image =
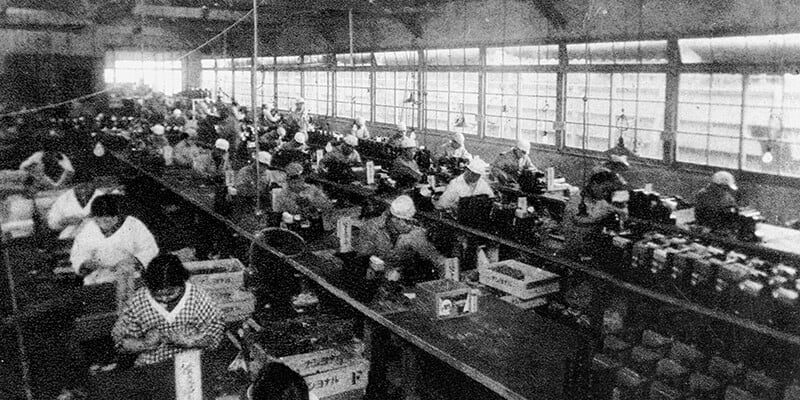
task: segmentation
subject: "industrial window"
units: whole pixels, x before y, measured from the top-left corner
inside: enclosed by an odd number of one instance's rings
[[[277,71],[277,108],[287,110],[293,109],[297,98],[301,97],[302,79],[302,72],[298,71]],[[309,110],[312,112],[317,112],[314,110]]]
[[[154,91],[170,95],[180,92],[182,88],[182,61],[177,58],[181,55],[176,52],[151,52],[129,51],[108,51],[106,55],[106,64],[104,72],[105,83],[110,86],[127,85],[142,85],[150,87]]]
[[[357,115],[369,120],[370,114],[371,103],[370,92],[370,71],[365,71],[341,70],[336,72],[336,116],[344,118],[355,118]]]
[[[418,53],[415,51],[398,51],[396,52],[380,52],[374,53],[376,66],[416,66],[418,63]]]
[[[464,49],[434,49],[425,51],[425,60],[428,65],[437,66],[477,65],[480,65],[480,53],[478,48],[468,48]]]
[[[666,75],[662,73],[633,73],[567,73],[566,115],[566,145],[575,148],[604,151],[616,145],[621,136],[627,148],[643,158],[661,158],[661,134],[663,130],[665,105]],[[583,99],[585,95],[587,100],[585,106]]]
[[[643,64],[664,64],[668,63],[667,54],[667,40],[658,40],[656,41],[638,41],[568,44],[567,49],[568,61],[570,65],[574,65]]]
[[[478,122],[478,90],[479,74],[475,72],[427,72],[426,77],[426,89],[425,104],[427,128],[442,131],[453,131],[471,134],[477,134]]]
[[[234,84],[233,70],[228,66],[223,68],[219,67],[219,63],[218,62],[217,77],[217,96],[221,98],[223,102],[230,103],[232,100]]]
[[[558,49],[558,45],[542,45],[540,46],[516,46],[489,48],[486,49],[486,65],[493,66],[516,66],[539,65],[559,65]]]
[[[236,101],[240,106],[244,106],[250,108],[251,102],[251,69],[241,70],[237,69],[234,73],[234,97]]]
[[[326,71],[304,71],[304,97],[307,104],[315,114],[326,115],[331,115],[332,92],[329,83],[330,72]]]
[[[216,96],[216,81],[215,60],[213,59],[201,59],[201,88],[211,91],[211,96]]]
[[[270,103],[274,105],[275,99],[274,78],[275,72],[271,70],[267,70],[265,71],[259,71],[257,76],[259,81],[257,83],[258,90],[259,96],[259,104],[263,105]]]
[[[676,136],[678,161],[728,168],[738,168],[738,160],[740,149],[743,79],[742,74],[702,74],[680,74],[678,114],[678,122]]]
[[[407,71],[397,71],[395,72],[375,72],[375,78],[376,80],[375,85],[376,89],[375,94],[375,121],[390,124],[398,124],[403,123],[407,126],[414,126],[417,98],[417,76],[415,72]]]
[[[736,37],[679,39],[678,43],[682,64],[780,64],[800,62],[800,34],[783,34],[779,35],[743,36]]]
[[[555,145],[555,135],[553,131],[553,124],[555,120],[556,104],[556,73],[521,72],[491,72],[486,74],[486,123],[485,132],[486,136],[510,139],[523,139],[534,143]]]
[[[373,65],[373,57],[372,53],[354,53],[353,55],[349,54],[338,54],[335,56],[336,60],[336,65],[342,67],[367,67]]]

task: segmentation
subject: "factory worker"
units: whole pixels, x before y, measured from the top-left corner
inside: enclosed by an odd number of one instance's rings
[[[500,154],[492,164],[492,175],[502,184],[516,183],[522,171],[526,170],[537,171],[529,156],[531,147],[530,142],[523,140],[519,140],[513,149],[509,151]]]
[[[307,184],[302,177],[303,167],[297,163],[291,163],[285,169],[287,181],[283,188],[278,194],[275,199],[275,207],[277,212],[308,217],[318,217],[332,207],[332,204],[323,191],[315,185]]]
[[[398,187],[405,187],[412,186],[421,181],[423,175],[415,159],[417,148],[416,140],[409,137],[404,137],[400,145],[400,152],[394,161],[389,171],[391,178],[398,182]]]
[[[321,161],[321,165],[324,170],[326,170],[328,166],[337,163],[347,165],[360,165],[362,161],[360,156],[356,148],[358,144],[358,138],[353,135],[346,135],[334,146],[332,150],[325,155]]]
[[[314,130],[310,122],[310,117],[309,112],[306,106],[305,101],[302,97],[298,97],[295,101],[295,107],[291,110],[287,120],[288,125],[296,128],[297,130],[306,132]]]
[[[295,134],[291,140],[283,144],[279,148],[279,150],[294,150],[303,151],[306,149],[306,145],[308,138],[307,132],[301,130]]]
[[[76,185],[74,188],[68,190],[59,196],[48,211],[47,219],[48,227],[54,231],[60,232],[59,239],[71,239],[75,237],[85,218],[90,216],[91,206],[94,199],[104,194],[102,190],[98,189],[93,182],[88,182]]]
[[[260,165],[258,166],[260,177],[260,188],[262,192],[269,192],[273,185],[283,186],[286,182],[286,173],[272,168],[271,164],[272,160],[272,156],[269,152],[263,151],[259,151],[256,157],[256,162]],[[252,163],[240,169],[236,175],[234,188],[237,195],[242,196],[251,197],[256,195],[256,164]]]
[[[478,156],[474,156],[469,163],[465,172],[450,182],[441,197],[435,203],[436,209],[449,210],[457,210],[460,198],[484,195],[495,197],[494,192],[484,177],[488,172],[490,166]]]
[[[712,175],[711,182],[697,193],[695,199],[695,211],[696,219],[698,223],[714,230],[718,230],[726,228],[730,223],[732,215],[737,212],[737,206],[736,193],[738,189],[734,177],[730,172],[724,171],[718,171]]]
[[[304,379],[300,374],[284,364],[279,362],[270,362],[261,368],[255,381],[248,387],[245,400],[318,400],[314,394],[309,392],[309,389]]]
[[[431,243],[428,239],[426,230],[415,223],[414,218],[416,211],[413,201],[409,196],[403,195],[393,200],[388,210],[378,217],[366,220],[360,228],[353,248],[358,254],[366,256],[375,256],[384,262],[385,271],[374,271],[379,273],[384,272],[388,275],[396,274],[389,280],[400,280],[407,284],[411,284],[427,280],[437,279],[441,273],[444,258]]]
[[[226,171],[231,171],[228,152],[231,146],[228,141],[220,138],[215,141],[214,148],[209,152],[204,150],[198,157],[194,157],[193,168],[201,175],[208,179],[216,180],[225,178]]]
[[[261,120],[263,125],[269,126],[273,126],[279,122],[281,118],[281,114],[274,112],[274,108],[272,103],[262,104],[261,111]]]
[[[409,138],[415,139],[415,136],[412,137],[413,133],[410,135],[404,122],[397,125],[396,130],[390,137],[388,143],[391,146],[398,147],[402,147],[403,141],[404,139]]]
[[[57,189],[63,187],[69,183],[74,175],[75,171],[68,157],[64,154],[56,150],[56,142],[49,140],[45,140],[42,150],[34,153],[20,164],[19,170],[26,172],[32,180],[33,187],[43,190],[48,190]]]
[[[366,139],[370,137],[370,133],[366,125],[364,118],[359,116],[355,118],[354,123],[351,129],[351,134],[359,139]]]
[[[160,363],[172,359],[176,354],[191,349],[213,349],[220,344],[224,336],[225,325],[221,313],[212,299],[202,290],[188,281],[190,275],[177,256],[170,254],[162,254],[154,258],[142,275],[145,287],[138,289],[127,302],[112,330],[111,335],[117,349],[122,352],[137,355],[135,365],[140,366]]]
[[[201,151],[196,142],[197,132],[192,128],[186,128],[185,132],[181,134],[179,142],[175,145],[173,153],[174,161],[175,164],[181,166],[192,166],[194,158],[198,156]]]
[[[465,138],[463,134],[459,132],[455,132],[451,134],[450,141],[447,145],[445,152],[445,157],[452,158],[459,158],[468,160],[468,161],[472,159],[472,155],[467,151],[464,144],[465,142]]]
[[[120,211],[120,195],[107,194],[99,196],[92,201],[90,218],[86,220],[75,238],[70,254],[70,260],[73,270],[79,275],[84,277],[84,285],[107,283],[114,283],[116,287],[116,296],[120,307],[133,292],[134,280],[158,253],[159,249],[153,236],[144,224],[134,217],[122,215]]]
[[[579,195],[571,196],[564,212],[564,222],[565,250],[574,255],[584,254],[591,255],[603,248],[598,242],[604,227],[612,228],[615,223],[626,220],[628,216],[627,206],[624,198],[620,199],[616,198],[619,194],[627,195],[627,187],[617,174],[605,168],[598,168],[590,177],[588,182]]]

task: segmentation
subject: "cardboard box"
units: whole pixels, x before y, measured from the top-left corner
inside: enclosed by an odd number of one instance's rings
[[[558,275],[530,265],[514,260],[507,260],[490,264],[479,270],[479,282],[487,286],[494,288],[523,300],[527,300],[557,292],[560,290],[559,277]],[[502,270],[514,270],[518,276],[512,276],[502,272]]]
[[[445,279],[423,282],[416,284],[417,289],[418,301],[424,312],[432,316],[437,319],[447,319],[469,315],[478,311],[477,298],[478,294],[466,284]]]
[[[279,360],[300,374],[305,379],[310,391],[320,399],[324,399],[344,393],[365,390],[367,383],[369,368],[369,362],[356,351],[352,354],[346,353],[336,349],[327,349],[314,352],[284,357]]]
[[[183,263],[191,275],[189,281],[209,293],[219,290],[241,289],[244,285],[244,265],[237,259],[227,259],[200,261]]]
[[[234,300],[223,302],[217,301],[215,300],[225,322],[234,322],[243,320],[251,316],[255,309],[255,297],[252,293],[241,291]]]
[[[500,299],[506,302],[514,305],[521,309],[527,310],[546,305],[549,303],[547,297],[539,297],[528,300],[523,300],[514,296],[510,295],[500,297]]]

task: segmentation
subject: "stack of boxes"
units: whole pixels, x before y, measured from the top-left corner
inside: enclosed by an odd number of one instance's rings
[[[641,338],[634,338],[635,345],[613,335],[605,336],[603,344],[603,350],[592,358],[590,377],[590,391],[595,399],[643,399],[660,400],[683,399],[795,399],[799,388],[793,384],[783,384],[761,371],[747,369],[742,363],[734,363],[718,356],[708,358],[694,346],[668,338],[649,330],[642,332]]]
[[[657,233],[651,233],[632,245],[629,278],[644,285],[665,288],[669,291],[676,289],[682,293],[691,296],[692,300],[714,307],[721,307],[735,314],[764,324],[785,326],[800,331],[792,317],[795,313],[800,285],[796,268],[778,263],[774,263],[717,247],[704,245],[683,237],[670,237]]]
[[[506,294],[501,299],[524,309],[530,309],[547,304],[547,296],[560,292],[560,278],[557,274],[514,260],[505,260],[482,266],[479,270],[479,279],[480,283],[498,290]]]
[[[191,275],[189,282],[205,291],[217,304],[226,322],[233,322],[242,320],[250,316],[255,309],[255,296],[248,291],[244,290],[244,265],[237,259],[227,259],[189,262],[183,263]]]

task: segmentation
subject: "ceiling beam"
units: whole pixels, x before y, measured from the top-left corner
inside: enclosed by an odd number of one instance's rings
[[[13,26],[37,26],[80,27],[90,25],[91,21],[87,19],[79,18],[63,12],[37,9],[11,7],[7,7],[4,11],[2,21],[2,25]]]
[[[562,28],[566,25],[567,21],[566,17],[556,8],[555,3],[559,0],[533,0],[533,3],[536,8],[554,27],[558,29]]]
[[[199,20],[220,21],[235,21],[243,17],[247,13],[240,11],[227,10],[201,7],[196,8],[188,7],[181,7],[165,6],[138,4],[133,8],[133,14],[138,16],[158,18],[195,19]]]

